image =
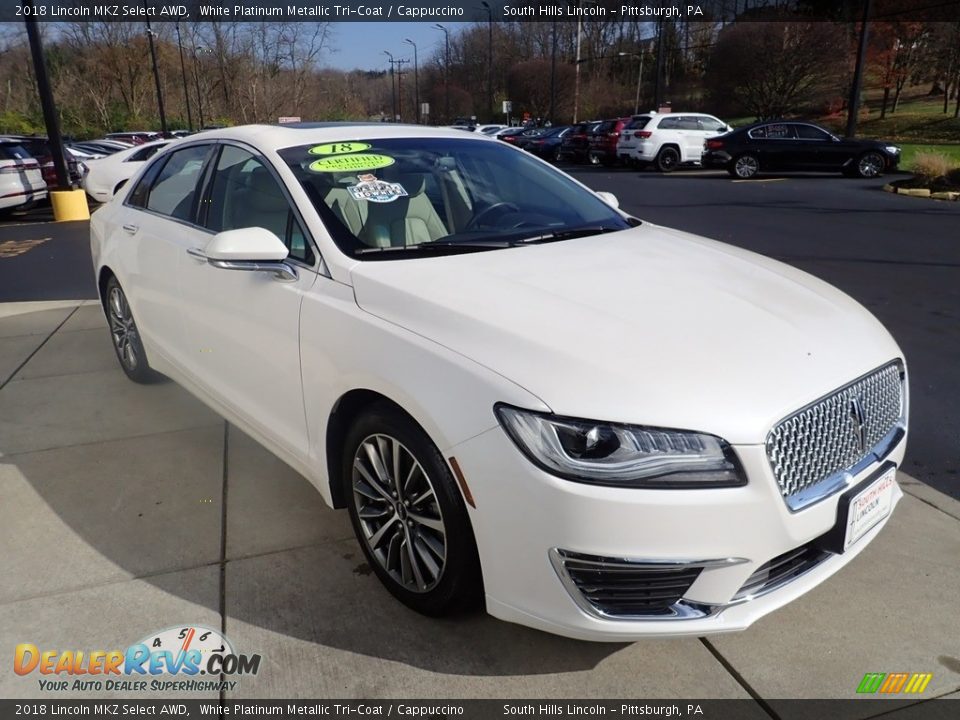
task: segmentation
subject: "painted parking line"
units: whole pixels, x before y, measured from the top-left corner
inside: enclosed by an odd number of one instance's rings
[[[779,182],[784,181],[788,178],[769,178],[765,179],[746,179],[732,180],[731,183],[762,183]]]
[[[50,236],[45,238],[17,240],[0,241],[0,259],[16,257],[23,254],[52,239]]]

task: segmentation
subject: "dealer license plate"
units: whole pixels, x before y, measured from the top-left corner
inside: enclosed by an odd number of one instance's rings
[[[864,489],[851,498],[848,507],[844,545],[843,550],[847,549],[853,545],[875,526],[890,514],[893,504],[894,492],[896,485],[896,467],[891,465],[882,475]]]

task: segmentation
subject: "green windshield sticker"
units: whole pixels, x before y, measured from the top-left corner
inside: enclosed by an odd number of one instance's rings
[[[387,167],[394,164],[395,160],[387,156],[375,154],[350,154],[348,155],[334,155],[322,158],[310,163],[308,170],[315,172],[350,172],[372,170]]]
[[[333,155],[351,153],[364,151],[370,149],[371,145],[366,143],[354,142],[339,142],[325,144],[313,147],[308,152],[312,155]]]

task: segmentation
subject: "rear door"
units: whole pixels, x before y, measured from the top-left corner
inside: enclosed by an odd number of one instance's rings
[[[176,365],[185,367],[193,352],[185,345],[182,317],[185,310],[179,287],[178,278],[182,256],[206,234],[197,224],[198,188],[214,146],[208,142],[180,148],[159,159],[146,173],[126,198],[119,214],[118,230],[132,241],[120,245],[130,256],[122,264],[134,277],[121,279],[148,350],[160,353]]]
[[[797,150],[795,132],[790,124],[783,123],[771,123],[753,128],[747,133],[750,140],[749,149],[757,154],[764,169],[771,170],[782,170],[795,169],[794,164]]]

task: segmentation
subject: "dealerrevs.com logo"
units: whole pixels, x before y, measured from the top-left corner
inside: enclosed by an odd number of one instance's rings
[[[866,694],[898,694],[902,693],[911,694],[923,693],[933,677],[933,673],[918,673],[897,672],[893,673],[866,673],[857,688],[857,693]]]
[[[14,672],[20,676],[38,675],[39,690],[52,692],[73,691],[105,691],[138,692],[148,691],[177,692],[234,690],[240,682],[232,677],[258,674],[262,655],[237,654],[228,638],[219,631],[199,624],[169,628],[149,635],[123,650],[48,650],[31,643],[17,644],[14,654]]]

